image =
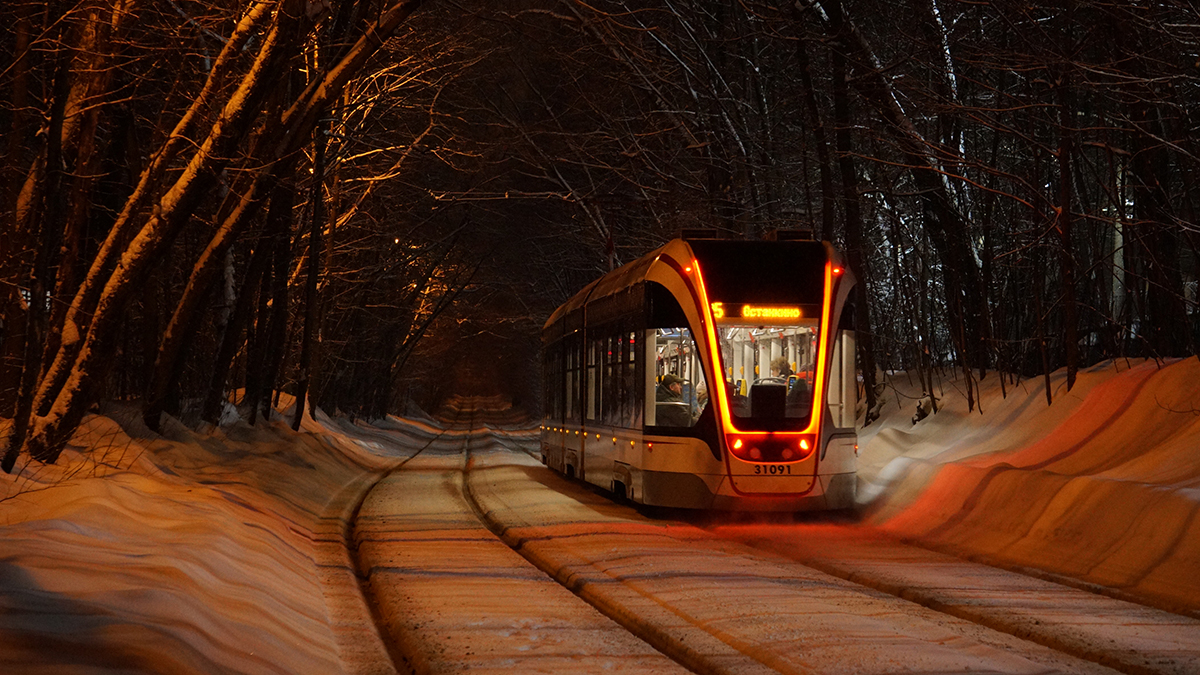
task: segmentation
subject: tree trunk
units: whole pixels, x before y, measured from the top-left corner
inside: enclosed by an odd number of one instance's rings
[[[295,404],[295,413],[292,423],[293,430],[299,430],[303,417],[309,383],[312,375],[314,340],[318,318],[318,286],[321,251],[321,235],[325,225],[326,217],[324,186],[326,135],[324,125],[316,125],[313,136],[314,152],[313,182],[310,197],[310,227],[308,247],[304,330],[301,347],[298,380]]]
[[[835,198],[831,175],[832,169],[822,116],[817,105],[816,94],[811,75],[811,64],[804,39],[798,40],[796,52],[800,65],[799,73],[801,80],[801,88],[804,94],[805,109],[814,137],[818,161],[819,180],[821,195],[821,217],[820,240],[833,241],[835,210]],[[844,75],[844,57],[842,59]]]
[[[257,297],[266,297],[267,291],[264,277],[269,265],[271,247],[264,236],[254,248],[240,291],[237,295],[231,316],[225,327],[218,353],[213,363],[212,374],[202,410],[202,420],[214,425],[218,425],[222,412],[227,378],[230,367],[241,343],[240,338],[249,319]]]
[[[846,63],[844,57],[835,51],[832,60],[836,149],[842,185],[842,213],[844,218],[847,262],[858,278],[858,300],[855,304],[858,360],[861,366],[867,409],[864,426],[871,423],[876,405],[874,336],[868,304],[873,284],[870,266],[864,252],[857,170],[853,156],[853,149],[850,133],[852,126],[849,101],[849,90],[846,79]]]
[[[1064,350],[1067,373],[1067,392],[1073,387],[1078,369],[1078,338],[1077,334],[1078,316],[1076,299],[1074,249],[1072,243],[1072,169],[1074,146],[1073,122],[1074,108],[1070,89],[1071,81],[1065,78],[1058,86],[1060,130],[1058,154],[1059,194],[1056,228],[1059,236],[1063,292]]]
[[[182,295],[162,336],[154,363],[153,378],[148,391],[143,413],[143,421],[151,430],[158,431],[160,418],[171,387],[178,380],[183,368],[183,351],[194,335],[215,282],[224,269],[226,254],[257,213],[262,203],[258,197],[261,177],[254,177],[239,196],[238,190],[230,191],[227,196],[228,208],[222,208],[220,213],[227,213],[215,234],[194,265]]]

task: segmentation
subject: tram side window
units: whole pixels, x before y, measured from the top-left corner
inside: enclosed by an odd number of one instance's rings
[[[543,375],[546,385],[544,389],[547,393],[547,416],[557,420],[562,418],[564,410],[563,403],[565,384],[563,376],[563,345],[560,341],[546,347]]]
[[[690,329],[686,327],[653,328],[646,332],[647,339],[653,346],[653,368],[647,367],[647,375],[655,384],[653,401],[646,401],[646,425],[673,427],[692,427],[708,404],[708,391],[702,361]]]
[[[603,363],[602,386],[602,413],[601,418],[604,423],[612,425],[616,423],[617,393],[617,377],[616,370],[620,365],[619,352],[619,346],[614,335],[609,334],[603,337],[601,343],[602,347],[601,355]]]
[[[637,385],[637,354],[640,347],[636,331],[624,331],[622,335],[624,370],[623,368],[622,406],[624,425],[628,428],[640,428],[642,421],[642,388]]]
[[[640,347],[636,333],[618,324],[595,328],[594,335],[590,340],[588,373],[589,419],[597,420],[604,424],[628,428],[641,428],[643,391],[636,385],[636,373],[638,368],[637,351]]]
[[[585,411],[586,419],[593,421],[598,418],[600,399],[600,384],[598,380],[600,372],[600,360],[599,355],[601,344],[598,340],[589,340],[587,352],[586,399]]]
[[[565,418],[571,421],[580,422],[580,410],[579,393],[581,381],[581,364],[579,340],[575,337],[570,337],[565,345],[566,359]]]

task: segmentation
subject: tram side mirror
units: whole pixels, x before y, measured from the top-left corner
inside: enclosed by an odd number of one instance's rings
[[[779,383],[755,383],[750,390],[751,416],[759,419],[768,418],[773,419],[784,418],[786,410],[786,401],[787,389],[786,385]]]

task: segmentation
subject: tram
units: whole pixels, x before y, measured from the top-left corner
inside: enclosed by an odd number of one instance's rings
[[[726,240],[686,234],[589,284],[549,316],[542,332],[545,416],[540,429],[541,459],[546,466],[640,504],[698,509],[795,511],[850,508],[855,503],[857,450],[855,415],[857,399],[853,297],[854,278],[830,243],[783,236],[771,241]]]

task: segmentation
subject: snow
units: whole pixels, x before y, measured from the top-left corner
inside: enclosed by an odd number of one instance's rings
[[[1200,529],[1196,519],[1200,496],[1200,362],[1193,358],[1170,363],[1110,361],[1081,372],[1074,388],[1066,393],[1064,371],[1052,374],[1053,405],[1047,406],[1041,379],[1027,380],[1003,399],[995,373],[981,382],[982,414],[968,412],[962,396],[946,395],[946,409],[914,425],[910,421],[912,406],[890,405],[878,427],[861,434],[863,494],[879,497],[868,508],[868,521],[902,538],[1006,566],[1035,568],[1052,576],[1104,587],[1105,592],[1196,615],[1200,608]],[[902,377],[894,379],[900,397],[918,395]]]
[[[345,433],[306,418],[304,433],[292,433],[281,419],[258,429],[240,423],[202,436],[170,420],[161,439],[143,427],[135,407],[108,405],[102,415],[90,415],[56,465],[19,464],[15,475],[0,482],[0,672],[343,673],[352,661],[380,657],[360,654],[361,626],[370,623],[366,607],[353,607],[357,588],[352,572],[348,573],[341,534],[347,515],[336,510],[346,505],[345,490],[397,461],[365,452]],[[359,616],[348,622],[345,615],[357,609]]]
[[[15,475],[0,477],[0,673],[212,672],[291,673],[390,672],[391,664],[361,596],[343,539],[354,506],[376,480],[445,430],[427,414],[374,420],[372,427],[326,416],[305,417],[300,433],[290,431],[290,401],[283,417],[253,428],[226,415],[221,426],[198,434],[167,418],[161,438],[145,429],[135,406],[107,403],[100,415],[89,415],[56,466],[20,461]],[[954,380],[945,379],[940,412],[914,425],[910,421],[920,389],[903,374],[893,375],[882,418],[860,435],[864,524],[904,540],[1193,615],[1200,609],[1200,536],[1196,516],[1200,489],[1200,362],[1192,359],[1167,363],[1116,361],[1084,370],[1070,393],[1062,371],[1052,375],[1054,404],[1047,406],[1040,377],[1009,386],[1004,399],[995,373],[980,382],[982,411],[968,412]],[[511,473],[514,482],[542,469],[533,466]]]

